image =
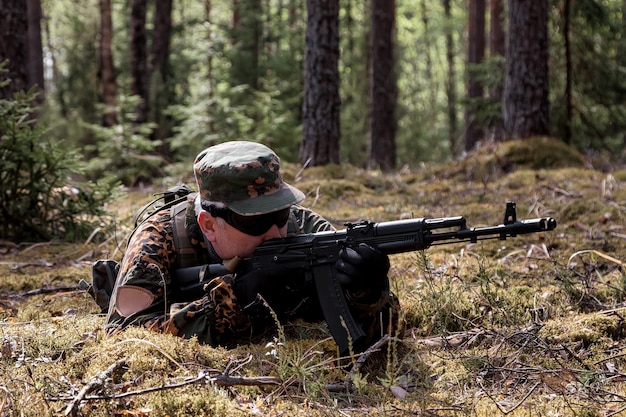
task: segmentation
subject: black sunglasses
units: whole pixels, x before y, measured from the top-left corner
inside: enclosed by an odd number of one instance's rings
[[[290,212],[290,207],[261,215],[245,216],[238,214],[226,207],[219,207],[203,200],[201,203],[202,208],[208,212],[214,217],[221,217],[230,225],[243,233],[254,236],[259,236],[265,234],[275,223],[278,227],[282,227],[287,223]]]

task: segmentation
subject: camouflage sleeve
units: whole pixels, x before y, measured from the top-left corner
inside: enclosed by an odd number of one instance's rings
[[[188,302],[176,302],[171,298],[172,290],[177,283],[172,281],[170,269],[178,263],[170,211],[166,210],[145,221],[139,226],[130,240],[124,258],[121,263],[117,281],[112,295],[105,327],[107,333],[113,333],[128,326],[142,326],[151,330],[188,338],[197,337],[200,342],[212,345],[229,345],[239,340],[246,340],[251,328],[251,323],[238,304],[232,285],[233,277],[229,275],[218,277],[210,281],[198,295],[198,299]]]
[[[166,295],[171,284],[169,270],[174,261],[175,254],[171,218],[169,211],[165,210],[142,223],[135,231],[128,244],[113,292],[107,317],[106,330],[111,332],[129,325],[141,325],[165,315],[165,307]],[[137,313],[127,314],[125,306],[120,307],[118,294],[125,288],[135,288],[145,300],[152,300]]]
[[[303,234],[314,233],[324,231],[335,230],[334,226],[327,220],[312,210],[296,205],[292,207],[292,218],[289,230],[289,234]]]
[[[142,326],[152,330],[189,338],[196,336],[201,343],[227,346],[259,340],[267,336],[255,318],[247,315],[240,306],[233,289],[234,278],[231,274],[216,278],[208,283],[195,301],[180,303],[172,302],[170,295],[173,284],[169,271],[177,261],[170,213],[166,211],[143,223],[131,239],[121,264],[119,276],[113,292],[106,325],[107,332],[112,333],[119,329],[132,325]],[[363,328],[372,344],[383,333],[387,333],[398,324],[399,305],[393,294],[386,293],[378,301],[371,304],[363,304],[349,298],[350,307],[357,321]],[[297,228],[295,233],[309,233],[334,229],[331,223],[313,212],[296,206],[293,211],[292,219]],[[118,295],[129,289],[135,289],[130,293],[134,304],[143,298],[145,305],[126,314],[124,303],[119,302]]]

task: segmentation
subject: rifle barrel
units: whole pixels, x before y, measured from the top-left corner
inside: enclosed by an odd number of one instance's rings
[[[433,233],[426,239],[433,243],[436,242],[444,243],[443,241],[455,240],[460,241],[470,241],[474,242],[478,240],[493,238],[497,238],[504,240],[508,237],[513,237],[517,235],[535,233],[553,230],[556,228],[556,220],[552,218],[538,218],[536,219],[519,220],[509,224],[502,224],[494,226],[475,228],[464,228],[454,231],[439,233]]]

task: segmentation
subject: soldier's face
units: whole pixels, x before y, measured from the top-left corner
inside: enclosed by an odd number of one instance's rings
[[[253,236],[244,233],[229,224],[221,218],[212,216],[207,212],[202,212],[198,217],[199,224],[203,232],[219,256],[223,259],[230,259],[236,256],[243,258],[251,256],[255,249],[265,241],[274,238],[285,237],[287,232],[287,223],[281,227],[274,224],[263,234],[259,236]]]

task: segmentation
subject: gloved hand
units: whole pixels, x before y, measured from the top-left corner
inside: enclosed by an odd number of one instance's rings
[[[241,307],[244,308],[257,301],[257,293],[263,297],[276,313],[281,314],[288,304],[294,297],[289,295],[296,290],[294,286],[298,285],[299,279],[297,272],[278,265],[267,267],[260,270],[255,270],[236,277],[233,287]]]
[[[389,283],[387,275],[390,267],[390,262],[388,256],[377,249],[362,242],[355,248],[346,247],[341,250],[336,266],[339,282],[353,300],[365,303],[374,302],[379,299],[382,291],[389,288]]]

